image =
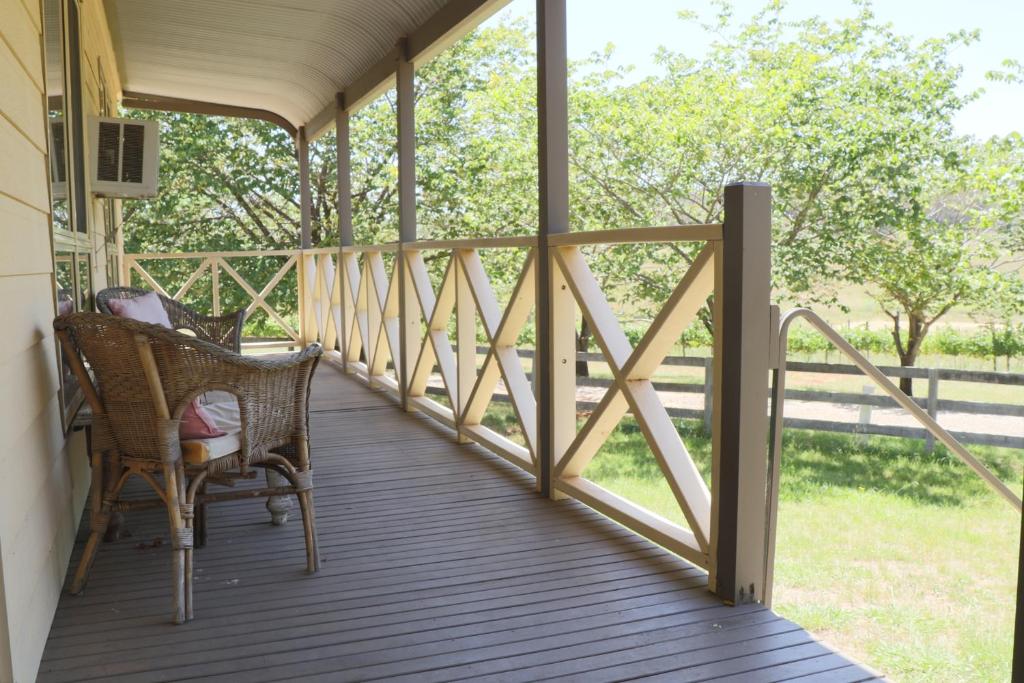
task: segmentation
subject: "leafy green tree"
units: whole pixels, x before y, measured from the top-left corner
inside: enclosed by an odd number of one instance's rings
[[[999,308],[1010,316],[1020,300],[1018,264],[1010,255],[1024,253],[1024,166],[1019,135],[978,143],[955,136],[952,118],[977,95],[957,91],[960,70],[950,52],[977,39],[977,34],[964,31],[918,43],[896,33],[863,3],[851,17],[831,24],[819,18],[791,22],[781,3],[772,3],[747,23],[737,24],[724,3],[706,29],[715,39],[701,58],[662,48],[656,53],[660,72],[638,81],[627,70],[610,67],[611,50],[571,66],[570,115],[571,212],[574,230],[723,220],[723,185],[736,180],[765,181],[773,186],[773,272],[777,289],[801,301],[832,303],[847,284],[865,285],[893,321],[893,342],[903,364],[912,365],[931,326],[953,307]],[[514,21],[477,31],[419,70],[416,84],[418,213],[421,236],[432,238],[529,234],[536,229],[536,82],[533,37],[524,22]],[[267,123],[160,114],[164,129],[163,191],[157,201],[128,207],[128,247],[141,250],[204,250],[286,247],[298,245],[297,169],[292,141]],[[359,243],[390,241],[398,236],[394,91],[359,112],[352,120],[354,225]],[[591,264],[607,291],[641,317],[653,315],[695,253],[692,247],[668,244],[593,249]],[[334,136],[329,133],[312,147],[314,242],[327,245],[336,241]],[[493,272],[499,291],[515,280],[519,255],[497,250]],[[999,79],[1021,80],[1013,63]],[[578,348],[588,348],[589,331],[581,328]],[[436,275],[444,258],[432,263]]]
[[[662,48],[656,57],[664,72],[630,84],[628,70],[607,68],[609,53],[596,56],[574,92],[573,167],[576,191],[575,216],[585,227],[720,222],[723,218],[723,185],[738,180],[770,182],[773,189],[773,270],[776,288],[809,302],[835,302],[838,288],[851,284],[865,285],[894,320],[894,344],[904,365],[913,365],[929,327],[954,306],[987,305],[1018,282],[996,251],[1008,248],[1007,235],[1019,235],[1020,198],[1003,180],[1022,171],[1015,137],[978,146],[954,135],[952,117],[977,95],[957,92],[960,68],[950,61],[951,50],[976,40],[976,33],[962,32],[916,43],[876,19],[866,3],[850,18],[831,24],[819,18],[787,21],[782,4],[773,3],[747,23],[738,26],[724,4],[714,22],[703,26],[716,40],[701,59]],[[691,249],[659,245],[637,250],[608,249],[598,261],[609,279],[621,279],[620,294],[641,292],[650,312],[664,299],[695,252]],[[959,213],[941,209],[963,202]]]
[[[932,325],[956,306],[990,313],[1017,314],[1024,304],[1024,289],[1019,276],[1020,262],[1010,252],[1021,218],[1012,199],[1006,197],[1007,176],[1024,168],[1024,146],[1017,134],[978,145],[965,145],[961,156],[945,165],[920,171],[925,190],[900,213],[893,214],[886,223],[865,226],[850,241],[845,257],[843,276],[849,281],[871,283],[871,294],[892,321],[892,337],[902,365],[913,366]],[[902,388],[909,393],[910,380],[904,379]]]

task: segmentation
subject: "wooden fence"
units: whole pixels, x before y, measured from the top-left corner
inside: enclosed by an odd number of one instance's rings
[[[936,419],[941,411],[978,415],[1024,418],[1024,405],[942,399],[938,399],[940,381],[949,381],[1010,386],[1024,386],[1024,374],[948,369],[881,366],[883,373],[892,378],[910,377],[927,381],[927,397],[913,397],[914,401]],[[713,392],[712,387],[712,364],[710,358],[669,356],[662,360],[662,365],[703,368],[703,382],[653,381],[655,391],[667,393],[703,394],[703,409],[667,407],[671,417],[702,420],[706,431],[710,434]],[[924,439],[930,449],[935,444],[932,436],[921,427],[873,424],[869,421],[848,422],[802,418],[786,418],[784,426],[817,431]],[[785,398],[794,401],[886,408],[898,408],[897,403],[887,396],[866,393],[787,389]],[[1024,449],[1024,437],[1007,435],[956,431],[952,435],[963,443]],[[863,375],[854,365],[789,361],[786,366],[790,373],[845,375]],[[613,380],[591,377],[576,377],[577,387],[611,387]],[[599,363],[605,362],[602,354],[577,353],[578,360]],[[591,410],[599,404],[593,402],[577,401],[578,410]],[[533,358],[533,351],[521,348],[519,355],[524,358]],[[486,347],[477,347],[479,353],[485,353]],[[495,400],[502,401],[504,397],[498,396]],[[432,388],[430,393],[441,392]]]

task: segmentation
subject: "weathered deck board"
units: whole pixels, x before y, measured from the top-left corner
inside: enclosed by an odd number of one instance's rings
[[[301,524],[272,527],[260,502],[238,501],[211,508],[209,546],[196,551],[196,621],[183,627],[170,625],[169,562],[166,546],[138,549],[138,543],[166,537],[164,518],[160,512],[137,513],[125,522],[134,536],[102,547],[85,594],[61,600],[41,667],[39,681],[297,680],[534,681],[543,679],[609,681],[648,677],[666,680],[783,680],[802,676],[849,681],[870,679],[870,673],[822,646],[798,626],[759,606],[725,607],[706,591],[706,574],[573,501],[552,502],[537,497],[528,476],[477,447],[455,445],[444,429],[422,417],[400,413],[389,399],[324,366],[315,380],[311,406],[318,521],[324,568],[318,576],[305,575]]]

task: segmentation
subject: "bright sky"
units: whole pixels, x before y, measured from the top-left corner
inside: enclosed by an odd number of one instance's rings
[[[892,22],[897,32],[923,39],[942,35],[961,29],[981,29],[981,41],[957,51],[954,57],[965,69],[960,83],[966,92],[982,86],[987,92],[961,113],[956,122],[959,132],[982,137],[1024,130],[1024,86],[989,82],[984,78],[987,71],[1000,68],[1003,59],[1012,58],[1024,63],[1024,0],[890,0],[875,3],[874,10],[879,19]],[[608,42],[614,44],[617,63],[634,65],[641,77],[654,70],[652,54],[659,45],[695,56],[702,54],[711,40],[705,33],[676,18],[680,9],[692,9],[709,18],[715,13],[709,3],[690,0],[568,0],[568,46],[570,59],[578,59],[603,49]],[[857,10],[849,0],[790,0],[785,13],[792,18],[805,18],[817,14],[829,19],[851,16]],[[768,0],[732,0],[736,21],[744,21],[766,4]],[[533,16],[536,0],[514,0],[499,16]]]

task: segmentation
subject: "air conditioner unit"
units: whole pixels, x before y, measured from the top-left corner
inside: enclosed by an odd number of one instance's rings
[[[67,198],[66,152],[63,116],[51,116],[49,120],[50,140],[50,152],[49,156],[50,166],[51,192],[53,200],[63,200]]]
[[[159,130],[157,121],[145,121],[91,116],[89,130],[91,165],[90,174],[92,192],[98,196],[129,198],[151,197],[157,195],[159,155]]]

